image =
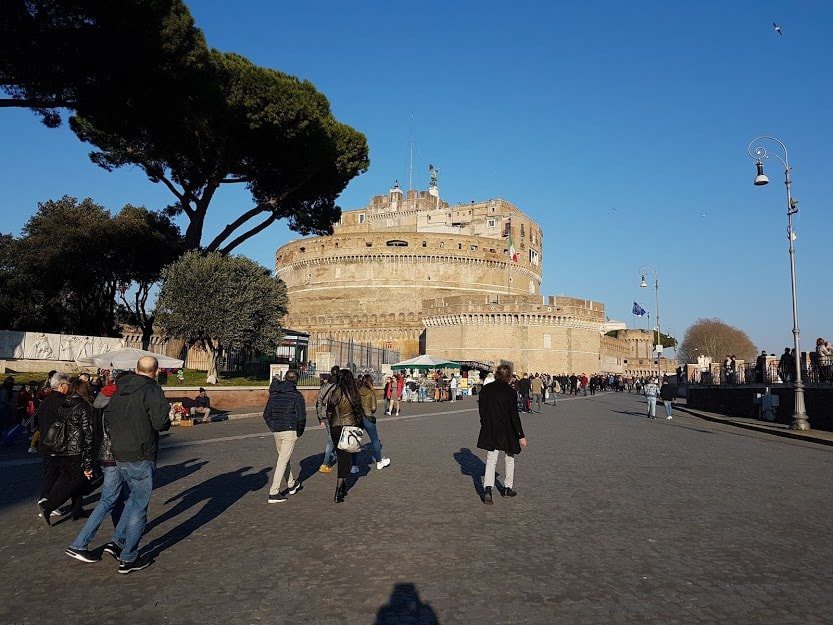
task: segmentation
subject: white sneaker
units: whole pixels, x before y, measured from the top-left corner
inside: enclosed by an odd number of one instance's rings
[[[667,415],[666,420],[672,420],[672,416],[668,416]]]
[[[36,454],[37,453],[37,449],[35,447],[31,447],[28,449],[28,453],[32,454]]]
[[[354,465],[354,466],[351,467],[350,472],[351,474],[355,474],[359,473],[360,470],[359,467]]]
[[[387,458],[383,457],[381,461],[376,463],[377,470],[380,470],[390,465],[391,461],[389,458]]]

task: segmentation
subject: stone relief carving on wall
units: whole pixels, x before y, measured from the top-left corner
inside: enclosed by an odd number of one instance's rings
[[[3,330],[0,333],[0,359],[20,359],[73,361],[78,358],[91,356],[124,347],[124,340],[119,338],[67,335],[38,332],[23,332]]]

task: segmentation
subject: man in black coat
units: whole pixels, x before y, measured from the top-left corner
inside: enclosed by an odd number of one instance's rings
[[[514,456],[527,446],[527,440],[524,434],[518,411],[516,391],[509,385],[512,375],[512,368],[506,364],[498,366],[495,375],[495,382],[484,387],[479,396],[479,410],[481,426],[477,447],[488,451],[484,481],[484,504],[493,504],[492,490],[495,483],[495,473],[499,452],[505,452],[505,463],[504,496],[513,497],[518,494],[513,490],[514,482]]]

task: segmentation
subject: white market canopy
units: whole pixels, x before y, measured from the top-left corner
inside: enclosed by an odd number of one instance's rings
[[[77,358],[75,362],[80,366],[90,367],[94,366],[103,369],[135,370],[138,359],[145,356],[153,356],[158,360],[160,369],[179,369],[185,364],[182,360],[151,352],[132,348],[124,348],[87,357]]]
[[[429,355],[423,355],[391,365],[391,369],[442,369],[447,368],[456,369],[460,369],[460,364],[456,362],[445,359],[433,357]]]

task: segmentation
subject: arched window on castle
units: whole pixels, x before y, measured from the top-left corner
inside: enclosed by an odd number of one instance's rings
[[[386,244],[387,246],[392,247],[406,247],[408,246],[408,242],[403,240],[388,240]]]

